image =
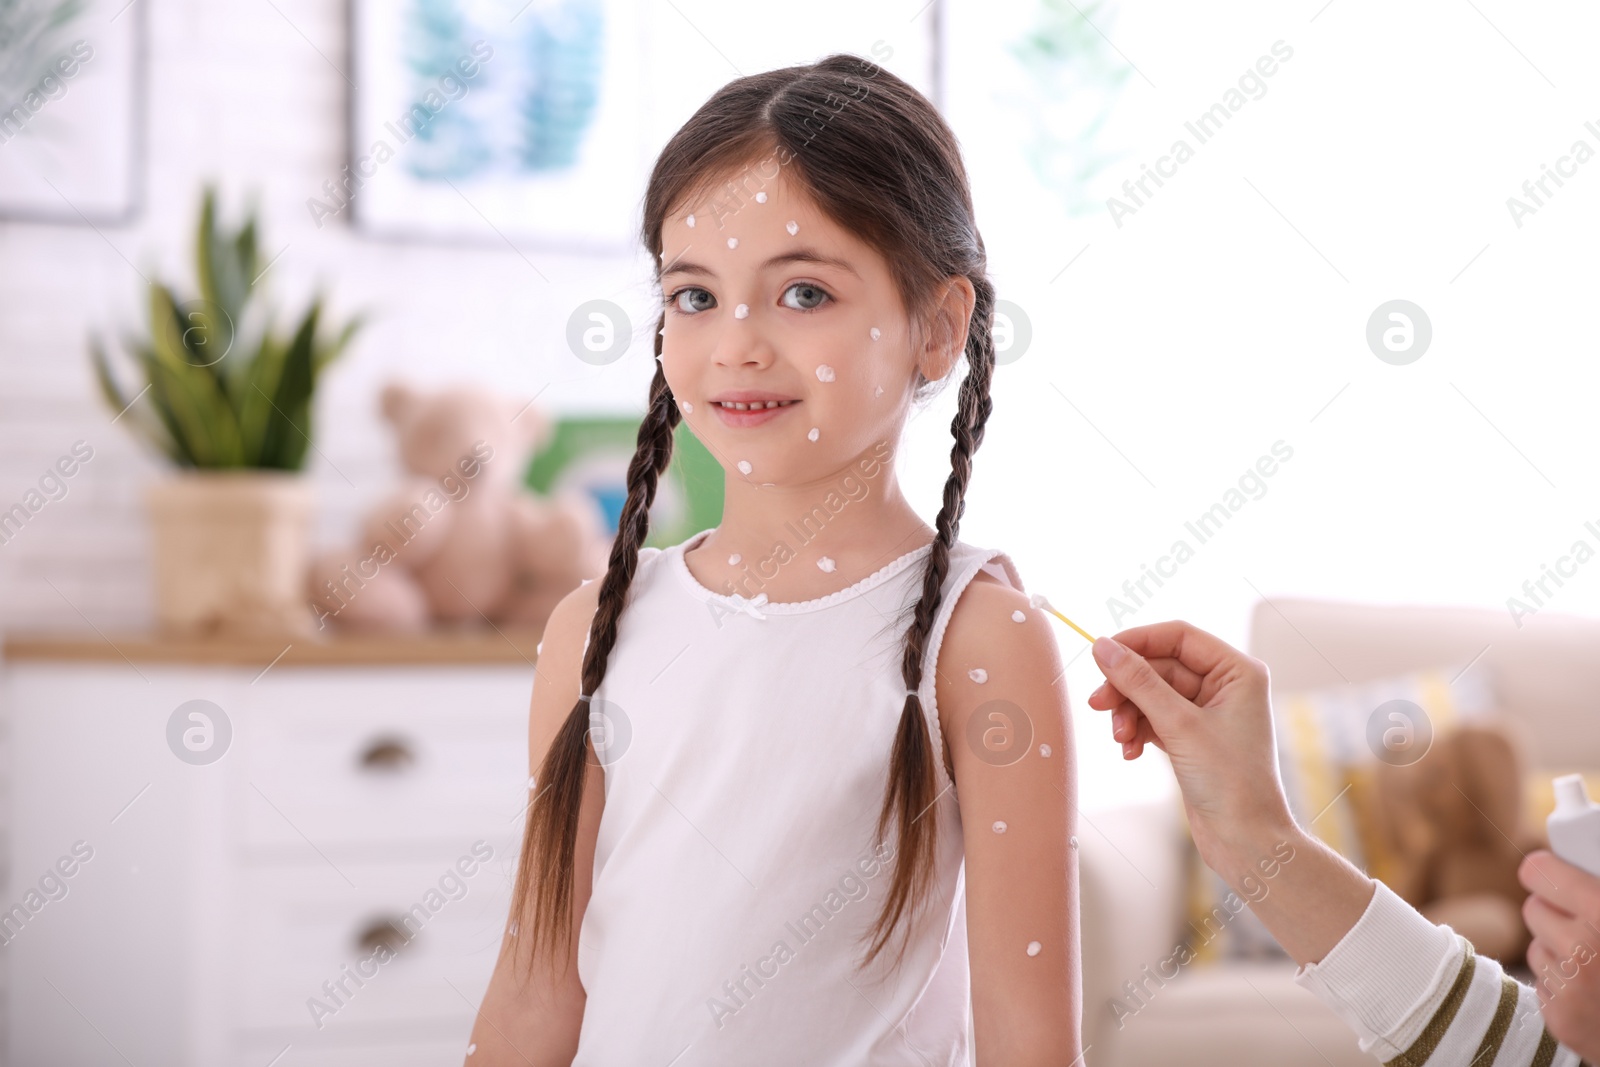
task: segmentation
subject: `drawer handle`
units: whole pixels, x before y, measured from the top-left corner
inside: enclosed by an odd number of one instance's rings
[[[356,939],[359,950],[365,955],[370,955],[382,948],[387,948],[391,954],[397,954],[409,943],[394,918],[379,918],[371,921],[359,932]]]
[[[363,770],[384,773],[396,773],[406,770],[416,762],[416,756],[409,744],[402,739],[390,737],[374,739],[359,757],[359,763]]]

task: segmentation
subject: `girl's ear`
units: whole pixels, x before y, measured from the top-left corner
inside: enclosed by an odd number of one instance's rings
[[[930,315],[930,327],[918,355],[918,368],[928,381],[938,381],[947,376],[964,354],[976,298],[975,290],[968,277],[957,275],[950,278],[942,296]]]

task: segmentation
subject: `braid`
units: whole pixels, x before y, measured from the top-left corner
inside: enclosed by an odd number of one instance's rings
[[[587,774],[592,697],[605,677],[608,656],[616,644],[619,620],[637,567],[640,548],[649,531],[649,510],[654,501],[660,477],[670,460],[680,413],[668,387],[662,363],[657,358],[647,413],[638,432],[636,451],[627,470],[628,493],[601,586],[581,669],[580,697],[563,722],[534,779],[544,787],[529,805],[519,866],[513,892],[511,935],[514,947],[530,940],[530,958],[537,958],[543,948],[570,950],[578,818]],[[665,314],[663,310],[655,336],[655,354],[660,357]],[[525,921],[531,905],[534,921]]]
[[[969,370],[960,387],[957,412],[950,427],[955,440],[951,453],[952,471],[944,486],[942,505],[936,520],[936,532],[902,658],[902,676],[908,691],[892,749],[889,780],[875,835],[881,841],[891,821],[898,827],[897,862],[883,910],[869,932],[872,940],[865,962],[877,957],[902,915],[924,897],[934,872],[937,841],[937,819],[923,817],[938,799],[932,741],[918,693],[922,681],[924,650],[943,597],[943,585],[948,572],[950,551],[957,538],[973,457],[982,440],[991,410],[990,388],[995,365],[992,329],[994,290],[991,282],[979,271],[969,277],[977,294],[965,344]]]

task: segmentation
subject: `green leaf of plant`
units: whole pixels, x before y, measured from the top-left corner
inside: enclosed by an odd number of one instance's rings
[[[310,406],[315,384],[314,350],[317,324],[321,310],[321,302],[319,298],[314,300],[287,347],[274,401],[276,408],[287,424],[287,430],[279,440],[280,450],[277,459],[282,469],[302,470],[310,435]]]
[[[152,375],[152,381],[166,384],[162,394],[171,401],[173,418],[183,429],[183,437],[189,444],[188,450],[199,466],[231,468],[245,465],[236,416],[221,384],[209,368],[193,365],[190,347],[181,343],[183,322],[172,292],[163,285],[151,285],[150,302],[152,368],[157,368],[160,377]]]
[[[303,466],[311,430],[312,401],[320,372],[343,351],[363,321],[360,316],[345,324],[330,341],[317,337],[323,298],[317,297],[287,341],[266,322],[249,319],[259,277],[259,235],[253,202],[241,227],[231,232],[218,224],[216,191],[208,185],[203,194],[194,245],[200,299],[183,302],[165,285],[152,284],[147,298],[149,337],[128,337],[126,345],[146,379],[132,411],[97,338],[90,352],[102,396],[125,413],[127,425],[181,466],[212,468],[251,467],[296,470]],[[247,329],[260,335],[247,347],[242,338]]]

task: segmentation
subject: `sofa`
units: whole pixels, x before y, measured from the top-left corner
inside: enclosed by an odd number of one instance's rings
[[[1079,816],[1085,1063],[1091,1067],[1141,1067],[1179,1063],[1197,1067],[1273,1064],[1279,1067],[1356,1067],[1373,1063],[1338,1017],[1293,982],[1295,965],[1286,959],[1191,964],[1166,981],[1153,973],[1184,937],[1189,845],[1179,802],[1175,798]],[[1252,615],[1247,648],[1269,666],[1275,700],[1278,694],[1356,683],[1471,661],[1471,670],[1486,671],[1530,772],[1558,773],[1600,769],[1600,620],[1538,613],[1516,625],[1507,612],[1484,609],[1371,605],[1282,598],[1258,604]],[[1137,1001],[1128,995],[1129,981],[1141,990]]]

